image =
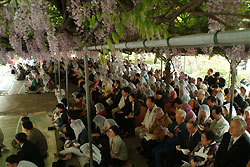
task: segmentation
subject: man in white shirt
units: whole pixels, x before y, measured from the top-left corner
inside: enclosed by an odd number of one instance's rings
[[[122,110],[125,106],[125,101],[128,99],[129,89],[128,87],[124,87],[121,92],[122,96],[118,104],[118,107],[113,109],[112,110],[112,116],[115,120],[115,113],[118,112],[118,113],[121,112],[119,113],[124,112]]]
[[[229,130],[229,124],[225,118],[223,117],[222,112],[222,107],[218,106],[214,106],[212,109],[212,114],[214,118],[214,120],[212,122],[210,126],[210,128],[215,134],[215,140],[218,145],[221,141],[224,134],[225,133]]]
[[[18,157],[18,156],[13,154],[13,155],[8,156],[6,159],[6,166],[9,167],[36,167],[38,166],[33,163],[29,161],[24,160],[20,161]]]
[[[155,103],[155,98],[151,96],[152,97],[148,97],[146,101],[147,108],[148,108],[143,121],[141,124],[142,124],[142,126],[135,128],[135,132],[136,136],[138,136],[140,139],[141,140],[144,136],[146,132],[148,132],[152,125],[155,119],[155,116],[154,111],[157,107]]]

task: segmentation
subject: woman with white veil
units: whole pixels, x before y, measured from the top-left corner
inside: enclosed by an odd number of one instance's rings
[[[94,167],[99,167],[101,163],[102,159],[102,155],[100,150],[93,144],[92,145],[92,151]],[[85,157],[90,158],[90,147],[89,143],[87,143],[83,144],[80,148],[80,149],[82,153]]]
[[[98,127],[100,131],[101,134],[104,134],[105,127],[105,123],[106,119],[105,117],[100,115],[96,115],[93,120],[94,124],[95,122],[96,127]]]
[[[222,112],[225,119],[229,121],[230,109],[230,103],[228,103],[224,105],[223,108]],[[234,118],[237,114],[236,110],[235,109],[233,105],[232,107],[232,117],[230,118]]]
[[[67,139],[64,145],[64,150],[61,151],[55,154],[55,156],[59,156],[61,155],[65,156],[64,160],[68,160],[71,159],[73,153],[74,154],[78,156],[83,156],[82,152],[80,150],[80,146],[87,142],[88,140],[88,134],[84,124],[83,123],[81,119],[77,119],[75,120],[71,118],[72,123],[70,125],[73,130],[76,137],[76,140],[71,141]]]
[[[119,127],[115,121],[114,119],[106,119],[104,123],[104,125],[105,131],[109,129],[111,126],[115,125]]]
[[[204,130],[204,128],[208,127],[210,124],[212,120],[210,117],[210,109],[208,105],[204,104],[202,104],[199,109],[198,116],[198,124],[200,129],[203,130]]]
[[[217,103],[217,105],[222,106],[223,106],[224,102],[224,95],[220,92],[218,92],[215,97],[216,97]]]

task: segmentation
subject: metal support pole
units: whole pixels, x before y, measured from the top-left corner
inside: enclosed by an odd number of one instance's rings
[[[56,63],[56,59],[54,62],[54,70],[55,76],[54,74],[55,80],[54,78],[55,81],[55,85],[54,83],[56,91],[57,89],[57,76]]]
[[[161,59],[161,81],[163,77],[163,64]]]
[[[66,108],[69,109],[69,106],[68,108],[69,104],[69,94],[68,81],[68,64],[66,64],[66,94],[67,104]]]
[[[90,158],[90,167],[93,167],[93,160],[92,149],[92,145],[91,128],[91,119],[90,102],[90,97],[89,82],[89,78],[88,63],[88,59],[86,54],[84,57],[84,63],[85,73],[86,95],[87,110],[87,114],[88,130],[88,136],[89,142]]]
[[[129,63],[130,65],[129,60],[130,55],[128,53],[128,78],[129,76]]]
[[[230,86],[231,77],[230,79],[231,76],[231,71],[229,69],[229,73],[228,84],[228,89]],[[230,68],[231,70],[231,66],[230,64]]]
[[[185,72],[185,68],[186,62],[185,63],[186,59],[184,55],[184,67],[183,72]]]
[[[230,66],[232,74],[231,81],[231,98],[230,105],[229,118],[229,122],[231,122],[232,118],[232,111],[234,99],[234,90],[236,79],[236,60],[232,60]]]
[[[59,84],[58,82],[59,87],[58,87],[60,91],[60,96],[61,94],[61,81],[60,68],[60,61],[58,61],[58,80]]]

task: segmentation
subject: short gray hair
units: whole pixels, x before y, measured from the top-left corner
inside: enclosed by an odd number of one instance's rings
[[[241,129],[246,130],[247,128],[247,124],[245,120],[242,116],[238,115],[234,117],[233,120],[238,120],[241,125]]]
[[[184,118],[185,120],[186,118],[186,112],[184,110],[180,109],[177,111],[180,113],[180,117]]]
[[[160,114],[164,113],[162,109],[163,108],[158,107],[154,109],[154,113],[159,114]]]

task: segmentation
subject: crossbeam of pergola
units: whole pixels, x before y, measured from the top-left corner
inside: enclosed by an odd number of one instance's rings
[[[149,40],[130,42],[126,42],[117,44],[113,44],[113,48],[116,49],[129,49],[142,48],[159,47],[180,48],[197,48],[215,46],[223,46],[244,45],[249,45],[250,43],[250,29],[245,29],[247,30],[237,31],[230,31],[222,32],[218,31],[214,33],[209,33],[190,35],[183,36],[177,37],[169,37],[168,39],[164,40]],[[108,45],[100,45],[96,46],[92,46],[88,47],[88,50],[101,50],[105,48],[110,49]]]

